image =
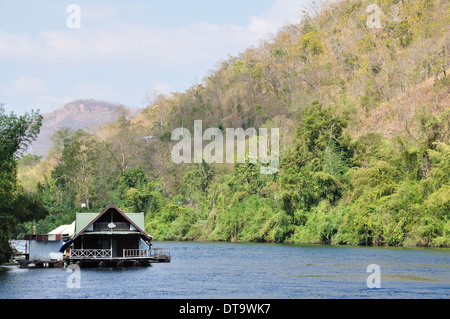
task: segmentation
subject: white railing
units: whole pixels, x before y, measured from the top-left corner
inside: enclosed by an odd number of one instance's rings
[[[112,256],[112,250],[110,249],[72,249],[71,254],[72,257],[85,258],[111,258]]]
[[[166,249],[154,248],[150,250],[134,249],[124,249],[123,252],[123,257],[126,258],[135,258],[142,257],[140,258],[151,257],[159,257],[157,258],[164,257],[170,257],[170,252]]]
[[[152,251],[152,256],[157,257],[161,257],[165,256],[170,257],[170,251],[166,249],[158,248],[153,248]]]
[[[170,257],[170,251],[163,249],[155,248],[151,250],[135,249],[123,249],[123,258],[139,258],[156,257],[160,258],[166,256]],[[112,249],[72,249],[71,253],[71,257],[80,258],[112,258]]]
[[[150,252],[149,250],[133,249],[123,249],[123,257],[126,258],[144,257],[148,257],[150,256]]]

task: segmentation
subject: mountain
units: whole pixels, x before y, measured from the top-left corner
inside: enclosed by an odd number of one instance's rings
[[[28,151],[33,154],[45,157],[51,146],[51,138],[55,132],[62,128],[79,129],[83,129],[92,132],[106,124],[114,121],[124,112],[130,117],[134,117],[140,113],[141,109],[130,109],[118,103],[112,103],[104,101],[92,99],[80,99],[67,103],[62,107],[50,113],[44,114],[43,122],[39,136]]]

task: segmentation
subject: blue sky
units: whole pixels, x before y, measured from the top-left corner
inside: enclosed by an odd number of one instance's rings
[[[276,31],[286,23],[299,21],[302,10],[311,0],[235,0],[219,1],[203,0],[129,1],[29,1],[19,0],[0,3],[0,103],[5,103],[6,110],[21,114],[32,109],[40,109],[42,113],[51,112],[69,101],[80,98],[92,98],[121,103],[132,108],[146,106],[145,96],[159,93],[182,92],[194,84],[199,82],[224,59],[238,54]],[[69,28],[66,21],[72,13],[66,11],[69,4],[76,4],[80,9],[80,28]]]

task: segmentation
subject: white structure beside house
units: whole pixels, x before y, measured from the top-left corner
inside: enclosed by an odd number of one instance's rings
[[[25,235],[25,239],[27,242],[28,260],[31,262],[48,262],[63,261],[63,253],[59,251],[63,245],[66,238],[70,238],[74,234],[75,230],[75,222],[69,225],[63,225],[58,227],[47,234],[43,235],[38,235],[34,234],[30,235]]]

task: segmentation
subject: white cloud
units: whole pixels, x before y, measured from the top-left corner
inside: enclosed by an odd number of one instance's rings
[[[36,95],[44,94],[47,90],[47,86],[45,82],[37,78],[30,77],[26,76],[21,76],[6,84],[2,88],[2,94],[10,96]]]
[[[311,2],[310,0],[276,0],[273,5],[271,9],[262,15],[261,18],[269,21],[273,24],[279,27],[286,23],[292,23],[299,22],[301,17],[302,10],[304,9],[305,5]]]
[[[73,86],[71,91],[73,96],[89,98],[109,100],[114,100],[118,98],[118,91],[109,85],[102,83],[97,83],[77,83]]]
[[[302,5],[306,0],[276,0],[270,10],[258,17],[249,17],[249,24],[245,27],[230,24],[225,25],[202,23],[196,23],[181,27],[161,27],[149,24],[145,25],[135,25],[131,23],[116,23],[110,22],[94,29],[87,28],[75,29],[49,30],[42,31],[37,38],[33,38],[26,34],[14,35],[0,30],[0,56],[8,56],[14,58],[21,58],[52,63],[68,63],[77,62],[90,63],[120,61],[133,59],[146,65],[168,65],[172,64],[185,65],[211,59],[226,58],[227,54],[236,54],[248,47],[256,44],[259,39],[264,38],[267,34],[276,32],[278,28],[288,21],[292,22],[298,20]],[[116,11],[112,10],[103,14],[109,17],[116,16]],[[93,10],[85,10],[85,14]],[[100,8],[94,12],[101,12]]]
[[[30,36],[26,34],[21,34],[19,35],[6,32],[0,29],[0,57],[25,58],[33,58],[33,48],[36,47],[36,41]]]
[[[165,82],[160,82],[155,85],[154,84],[153,91],[156,92],[158,94],[162,94],[166,95],[171,93],[175,91],[174,90],[171,86],[171,85]]]
[[[269,21],[256,17],[252,17],[250,18],[251,22],[248,27],[248,31],[255,34],[260,34],[262,35],[268,33],[273,32],[273,25]]]
[[[40,46],[37,46],[36,51],[37,57],[41,59],[50,58],[52,59],[57,58],[64,58],[64,59],[76,57],[81,55],[83,49],[82,38],[76,37],[69,33],[71,32],[57,31],[44,31],[39,34],[39,39],[41,39]]]

